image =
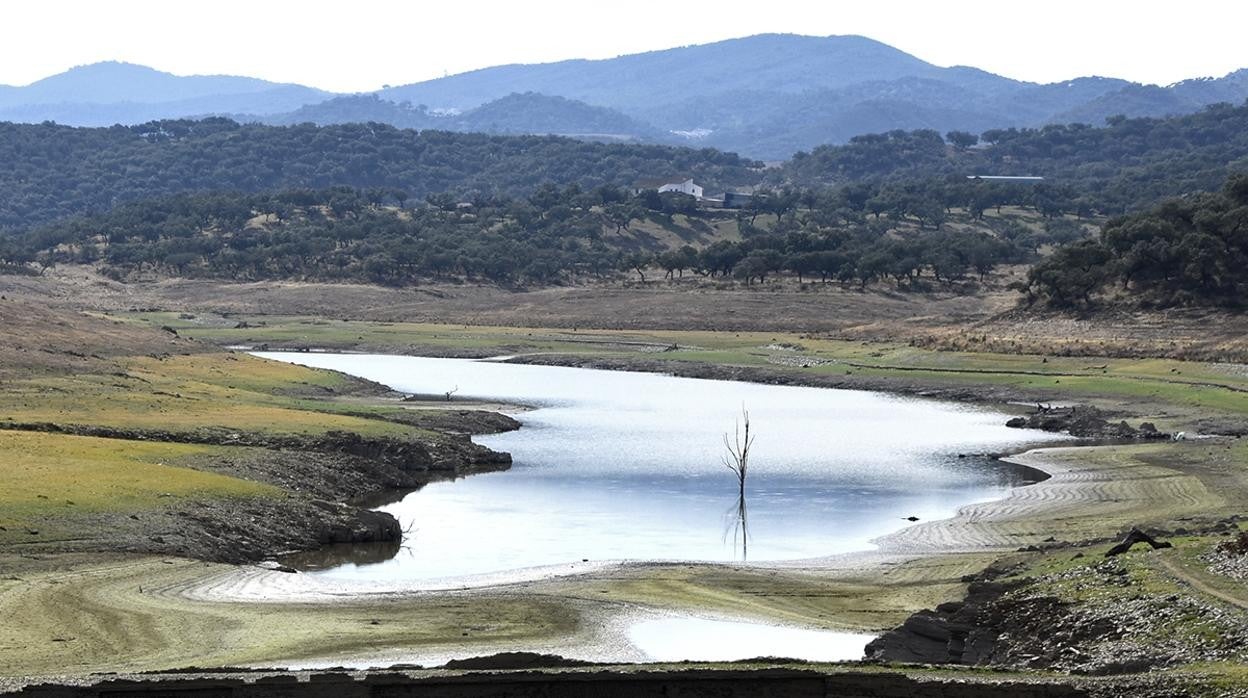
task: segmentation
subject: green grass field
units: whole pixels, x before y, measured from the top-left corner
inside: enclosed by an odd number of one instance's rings
[[[6,382],[0,393],[0,424],[49,423],[72,426],[98,426],[169,435],[176,442],[180,434],[209,429],[264,435],[319,435],[336,429],[375,437],[439,439],[440,433],[417,427],[421,411],[332,399],[359,386],[341,374],[238,354],[212,352],[159,358],[123,357],[110,364],[110,370],[94,373],[38,375]],[[0,525],[47,527],[49,520],[98,511],[139,511],[164,506],[173,498],[276,496],[283,491],[270,486],[194,469],[195,461],[228,455],[230,447],[202,446],[156,440],[127,440],[73,436],[64,434],[0,429]]]
[[[15,528],[27,526],[41,527],[50,517],[100,512],[133,512],[162,506],[173,498],[223,498],[277,496],[281,490],[263,484],[179,466],[179,462],[215,453],[218,447],[154,442],[143,442],[32,432],[0,431],[0,471],[4,484],[0,489],[0,526]]]

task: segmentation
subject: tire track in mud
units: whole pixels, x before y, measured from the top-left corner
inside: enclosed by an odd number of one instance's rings
[[[1042,470],[1050,475],[1048,480],[1014,489],[1003,499],[966,505],[953,518],[916,525],[875,540],[882,551],[913,554],[1006,550],[1038,543],[1047,537],[1063,538],[1104,537],[1141,520],[1214,508],[1223,503],[1222,497],[1210,491],[1197,477],[1172,469],[1140,462],[1125,452],[1104,451],[1112,446],[1037,449],[1004,460]],[[1079,464],[1078,457],[1101,458],[1108,455],[1114,462],[1088,466]]]

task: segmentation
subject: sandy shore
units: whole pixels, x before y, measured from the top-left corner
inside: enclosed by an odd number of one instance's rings
[[[877,540],[882,550],[903,553],[925,554],[1009,550],[1042,542],[1052,536],[1063,542],[1111,536],[1120,528],[1156,518],[1160,514],[1197,512],[1219,500],[1195,475],[1173,468],[1151,464],[1133,456],[1153,450],[1150,445],[1126,445],[1122,446],[1078,446],[1035,449],[1002,460],[1040,470],[1051,476],[1042,482],[1012,489],[1005,498],[965,506],[951,519],[914,525]]]

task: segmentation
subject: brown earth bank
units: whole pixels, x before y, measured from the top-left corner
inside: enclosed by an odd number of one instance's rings
[[[65,553],[128,553],[168,555],[217,562],[242,563],[269,560],[284,551],[306,550],[333,543],[397,543],[403,535],[400,526],[392,516],[343,503],[293,495],[287,498],[252,501],[187,500],[175,502],[156,510],[131,514],[100,512],[65,516],[56,522],[58,527],[72,527],[81,533],[74,537],[40,541],[40,528],[26,528],[29,539],[3,547],[37,560]]]
[[[433,443],[369,438],[347,432],[305,437],[241,433],[209,428],[188,432],[167,432],[68,424],[0,422],[0,429],[57,433],[127,440],[230,445],[229,449],[187,462],[188,467],[274,485],[286,491],[286,496],[228,501],[209,498],[170,498],[167,506],[139,513],[103,512],[62,515],[57,525],[78,531],[73,537],[41,541],[38,529],[26,529],[23,541],[6,547],[32,556],[69,552],[116,552],[172,555],[216,562],[252,562],[332,544],[389,543],[398,544],[404,534],[394,516],[369,509],[360,501],[381,494],[411,491],[432,482],[510,467],[510,456],[473,444],[465,435]],[[467,411],[468,415],[458,426],[478,425],[481,434],[519,427],[512,419],[486,412]]]
[[[892,662],[948,664],[1016,669],[1044,669],[1088,675],[1112,675],[1136,673],[1197,662],[1244,661],[1248,638],[1242,609],[1195,595],[1133,593],[1095,603],[1076,603],[1038,590],[1033,579],[997,580],[1009,571],[995,564],[973,578],[963,599],[913,614],[904,623],[867,644],[866,658]],[[1064,571],[1065,581],[1087,589],[1132,587],[1132,569],[1114,557],[1105,557],[1097,563]],[[1199,634],[1174,632],[1175,619],[1199,619],[1206,630]],[[1217,529],[1223,532],[1235,530],[1231,520]]]
[[[314,435],[291,435],[255,433],[208,426],[186,431],[123,428],[85,424],[31,423],[11,421],[0,422],[0,429],[64,434],[126,440],[250,447],[279,451],[296,451],[307,454],[328,456],[335,462],[337,471],[318,476],[311,468],[275,467],[249,470],[262,481],[290,486],[320,495],[354,498],[371,494],[383,489],[415,488],[437,479],[509,467],[509,454],[495,452],[462,437],[435,443],[387,437],[375,437],[334,430]],[[457,412],[454,425],[464,433],[485,434],[513,430],[520,426],[514,419],[495,413],[465,410]],[[241,472],[225,465],[209,466],[214,469]],[[299,477],[291,480],[282,480],[292,474]],[[231,465],[236,462],[227,458],[223,463]],[[318,464],[313,457],[308,463]]]
[[[90,267],[64,267],[41,277],[0,275],[0,295],[55,306],[105,311],[154,310],[242,315],[300,315],[339,319],[555,328],[804,332],[834,338],[909,342],[936,349],[1088,356],[1151,357],[1220,361],[1248,361],[1248,315],[1209,309],[1148,309],[1107,307],[1070,314],[1019,307],[1020,296],[1004,284],[1018,275],[1007,273],[985,285],[954,291],[938,287],[925,291],[886,287],[863,290],[783,278],[749,287],[692,277],[674,281],[622,282],[526,289],[470,284],[432,284],[406,288],[303,282],[235,282],[177,279],[125,284],[103,277]]]
[[[161,495],[160,505],[136,511],[101,509],[80,512],[68,506],[37,522],[10,531],[0,510],[0,552],[42,555],[65,552],[115,552],[175,555],[210,561],[245,562],[334,543],[397,542],[403,535],[394,517],[353,504],[356,500],[380,493],[416,489],[432,481],[510,467],[510,456],[473,444],[468,435],[518,429],[518,422],[508,416],[478,409],[399,411],[403,397],[376,383],[339,374],[335,387],[293,384],[280,386],[274,394],[315,411],[318,407],[413,427],[413,435],[370,435],[332,429],[316,433],[277,433],[211,425],[166,429],[58,421],[27,421],[0,413],[0,430],[146,443],[195,444],[219,447],[178,465],[278,487],[281,496],[228,499]],[[136,356],[158,359],[225,354],[217,347],[177,336],[173,331],[142,328],[83,313],[70,307],[5,297],[0,302],[0,389],[22,392],[28,405],[65,392],[73,380],[88,389],[110,380],[119,391],[113,399],[153,398],[159,391],[134,373],[128,361]],[[106,405],[109,397],[85,393],[80,400]],[[364,411],[378,405],[391,411]]]
[[[1003,501],[963,507],[956,520],[931,524],[937,538],[944,527],[944,538],[959,546],[975,540],[991,546],[995,537],[984,535],[996,512],[1023,524],[1032,533],[1014,553],[1000,553],[983,571],[963,578],[969,584],[964,597],[917,612],[867,646],[867,657],[882,661],[1051,670],[1089,675],[1112,675],[1215,663],[1242,667],[1248,660],[1248,596],[1244,592],[1248,536],[1240,531],[1244,487],[1243,450],[1238,439],[1222,438],[1199,442],[1046,449],[1011,458],[1023,462],[1047,459],[1051,480],[1015,490]],[[885,538],[931,538],[924,523]],[[1112,461],[1135,462],[1142,468],[1133,476]],[[1154,493],[1129,493],[1132,478]],[[1071,504],[1082,496],[1089,506],[1081,512]],[[1088,466],[1105,456],[1101,471]],[[1103,534],[1113,528],[1120,532],[1112,538]],[[1152,523],[1141,528],[1131,524],[1142,520]],[[1133,498],[1139,506],[1123,508]]]

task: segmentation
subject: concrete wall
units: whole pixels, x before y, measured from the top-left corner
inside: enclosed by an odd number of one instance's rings
[[[1072,698],[1088,695],[1078,688],[1052,683],[1024,682],[988,682],[911,677],[898,673],[847,672],[830,674],[812,670],[788,669],[739,670],[720,669],[712,670],[642,671],[597,670],[563,671],[481,672],[453,675],[440,675],[375,672],[363,676],[341,673],[234,675],[158,676],[136,680],[110,680],[84,686],[47,685],[29,686],[17,693],[0,694],[28,698],[480,698],[507,696],[511,698],[555,698],[589,696],[596,698],[638,698],[666,696],[732,698],[792,697],[803,698]]]

